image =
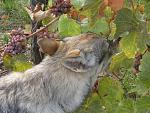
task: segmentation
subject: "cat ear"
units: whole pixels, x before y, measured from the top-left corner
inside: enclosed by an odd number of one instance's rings
[[[90,70],[92,66],[91,64],[90,66],[90,61],[88,60],[91,60],[87,57],[87,53],[86,55],[81,51],[79,49],[75,49],[75,50],[70,51],[65,57],[62,62],[62,65],[71,70],[75,72],[86,72]]]

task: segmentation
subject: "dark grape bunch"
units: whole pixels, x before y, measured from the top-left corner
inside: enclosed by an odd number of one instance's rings
[[[71,11],[70,10],[70,9],[72,6],[69,0],[55,0],[53,6],[51,8],[52,15],[53,13],[55,16],[59,16],[63,14],[65,14]]]
[[[6,44],[2,53],[1,56],[4,56],[5,54],[16,55],[16,54],[25,52],[25,48],[26,44],[25,45],[26,40],[26,36],[24,35],[24,31],[20,28],[17,30],[12,30],[10,34],[10,40],[8,44]]]

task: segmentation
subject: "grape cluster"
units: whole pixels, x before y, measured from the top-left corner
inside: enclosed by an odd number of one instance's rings
[[[5,45],[3,52],[1,55],[2,56],[6,54],[15,55],[19,53],[21,53],[25,52],[25,48],[26,44],[25,45],[26,40],[26,36],[24,35],[24,31],[20,28],[17,30],[12,30],[10,34],[10,39],[9,43]]]
[[[65,0],[55,0],[54,3],[54,4],[51,8],[52,15],[53,13],[55,16],[59,16],[63,14],[65,14],[71,11],[70,10],[70,9],[72,6],[70,2]]]
[[[59,37],[58,33],[53,32],[51,33],[48,32],[48,29],[45,29],[43,30],[37,34],[37,38],[40,39],[41,38],[45,38],[54,39],[59,38]]]

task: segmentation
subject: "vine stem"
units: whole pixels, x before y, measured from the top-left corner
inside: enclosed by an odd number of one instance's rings
[[[47,28],[59,19],[59,16],[57,17],[48,23],[47,25],[40,29],[35,32],[34,32],[25,38],[27,38],[27,39],[37,34],[43,30]]]

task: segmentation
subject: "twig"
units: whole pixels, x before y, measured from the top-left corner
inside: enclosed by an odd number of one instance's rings
[[[27,38],[29,38],[37,34],[51,25],[59,19],[59,17],[58,17],[54,19],[50,22],[44,27],[33,33],[26,37]]]

